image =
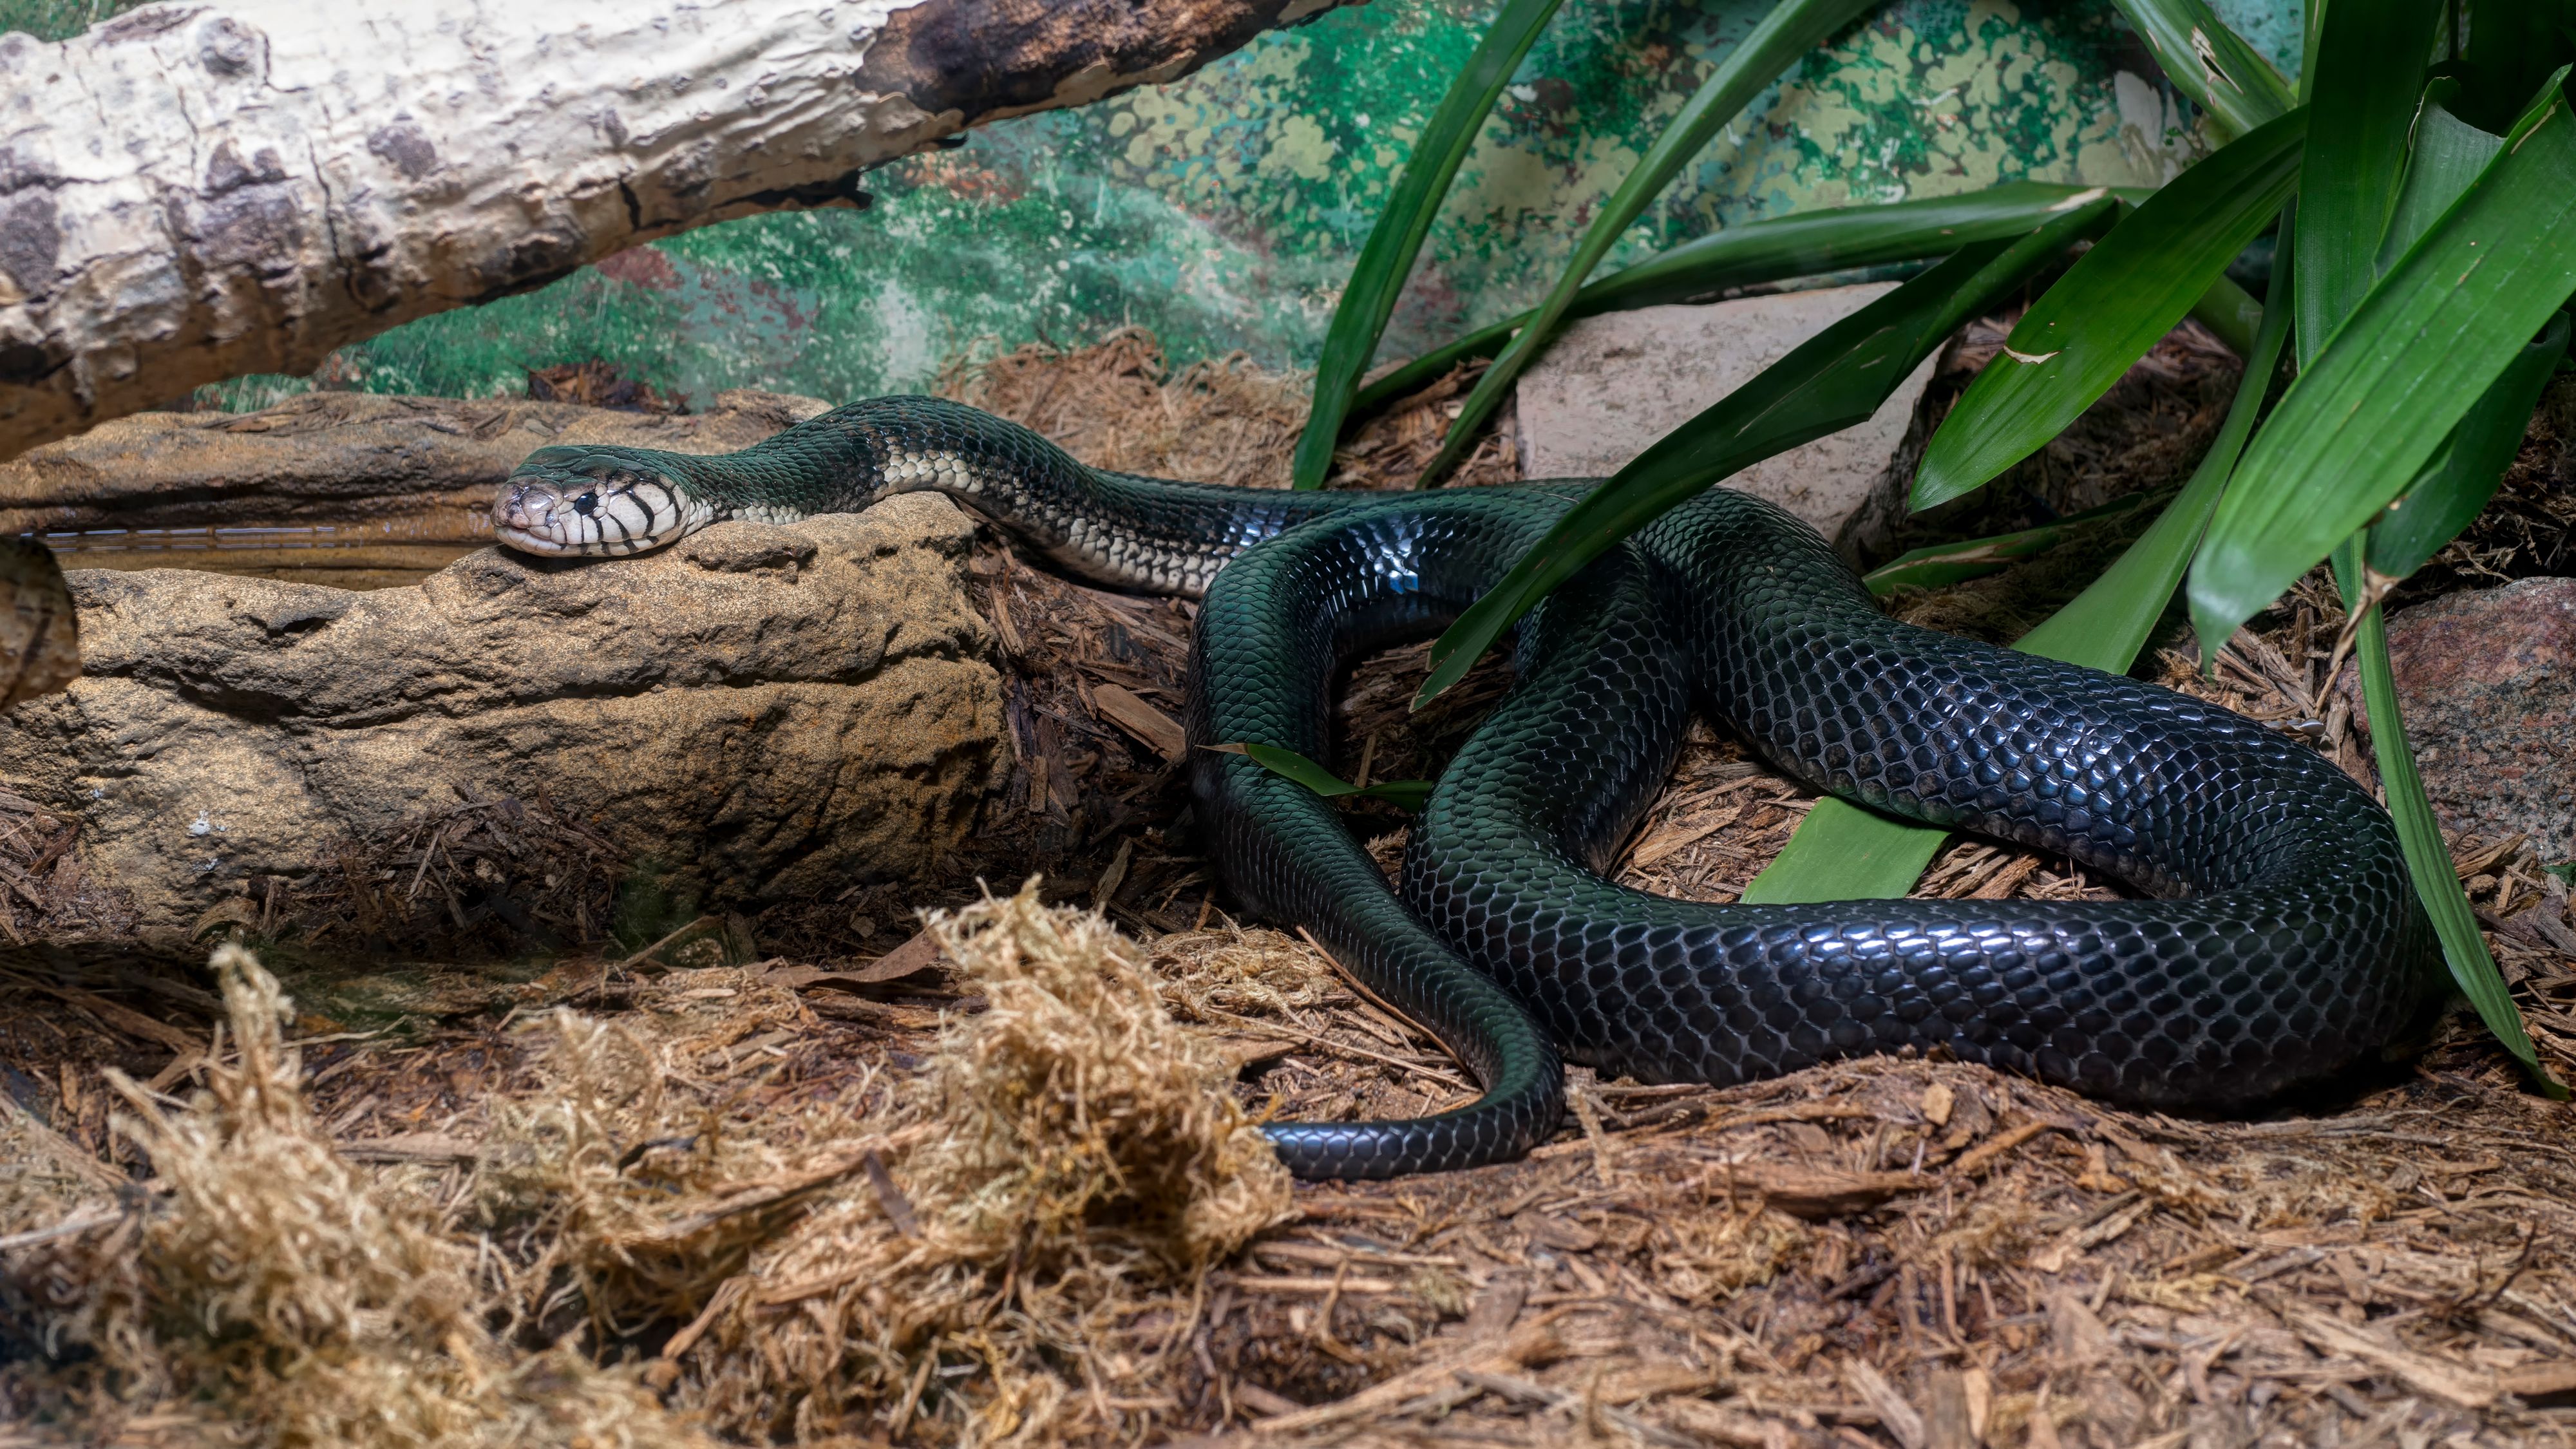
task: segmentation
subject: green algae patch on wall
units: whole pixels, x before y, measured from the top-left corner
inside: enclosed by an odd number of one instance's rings
[[[1240,351],[1273,368],[1310,367],[1343,278],[1420,126],[1475,42],[1488,8],[1455,0],[1378,0],[1275,33],[1179,82],[978,129],[965,148],[906,159],[872,175],[872,208],[770,215],[707,228],[613,258],[537,292],[415,322],[334,356],[320,385],[469,396],[520,392],[526,370],[595,357],[701,404],[723,387],[754,386],[839,399],[928,386],[945,360],[1040,337],[1072,343],[1125,323],[1153,328],[1177,363]],[[1809,207],[1956,193],[2012,178],[2156,185],[2200,147],[2139,43],[2104,0],[2021,6],[2006,0],[1898,0],[1836,37],[1741,116],[1623,239],[1611,267],[1730,224]],[[1568,7],[1522,68],[1461,173],[1390,329],[1382,359],[1405,355],[1533,303],[1648,138],[1764,12],[1745,0],[1620,0]],[[261,402],[307,381],[256,378],[218,390],[233,405]]]

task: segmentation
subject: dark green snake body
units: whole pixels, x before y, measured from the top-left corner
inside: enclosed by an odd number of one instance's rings
[[[2438,990],[2439,958],[2383,810],[2297,740],[2170,691],[1889,621],[1813,530],[1754,498],[1715,489],[1605,556],[1523,623],[1513,690],[1448,768],[1411,834],[1399,896],[1321,798],[1240,755],[1194,748],[1189,771],[1213,861],[1252,909],[1308,928],[1368,985],[1441,1035],[1485,1085],[1478,1102],[1425,1120],[1272,1126],[1281,1156],[1302,1176],[1373,1176],[1461,1167],[1517,1155],[1554,1130],[1563,1103],[1559,1055],[1649,1080],[1743,1081],[1849,1055],[1910,1047],[1946,1051],[2140,1106],[2242,1106],[2331,1073],[2385,1046]],[[862,508],[893,492],[933,489],[962,500],[1072,575],[1116,587],[1202,596],[1189,721],[1192,744],[1263,743],[1325,758],[1328,689],[1355,653],[1436,630],[1482,593],[1588,484],[1398,494],[1270,493],[1092,471],[1027,430],[938,399],[856,403],[725,458],[564,447],[534,453],[494,507],[503,541],[539,553],[633,553],[727,516],[778,520]],[[1600,875],[1666,778],[1694,704],[1726,722],[1783,771],[1884,810],[2074,857],[2160,897],[2133,901],[1868,901],[1792,906],[1709,905],[1644,896]]]

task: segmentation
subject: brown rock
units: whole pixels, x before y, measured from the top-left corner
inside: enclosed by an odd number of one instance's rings
[[[2546,864],[2576,859],[2576,578],[2527,578],[2496,589],[2455,592],[2391,614],[2389,629],[2392,664],[2404,719],[2430,796],[2447,827],[2494,841],[2520,832],[2529,834]]]
[[[660,553],[629,560],[543,561],[485,548],[415,586],[366,592],[177,570],[71,572],[88,671],[68,691],[0,715],[0,775],[11,789],[78,818],[89,868],[130,894],[146,931],[180,930],[260,876],[309,879],[344,845],[457,801],[457,784],[483,796],[545,797],[633,860],[665,866],[692,891],[746,901],[837,891],[849,882],[919,874],[963,843],[980,802],[1009,768],[990,630],[963,591],[971,522],[944,499],[911,495],[869,511],[790,525],[721,524]]]

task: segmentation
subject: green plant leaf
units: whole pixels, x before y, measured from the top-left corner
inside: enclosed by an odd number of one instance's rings
[[[1292,487],[1319,488],[1330,470],[1333,450],[1358,382],[1372,358],[1422,244],[1451,183],[1490,114],[1496,98],[1558,8],[1561,0],[1503,0],[1490,27],[1430,117],[1363,248],[1338,304],[1321,352],[1310,414],[1292,459]]]
[[[1564,271],[1534,314],[1468,394],[1439,451],[1416,482],[1417,487],[1433,486],[1455,466],[1518,375],[1554,338],[1580,287],[1621,236],[1680,168],[1703,150],[1720,129],[1803,55],[1870,6],[1873,0],[1782,0],[1723,59],[1661,132],[1592,219]]]
[[[2460,115],[2471,124],[2493,131],[2508,128],[2529,98],[2553,71],[2576,60],[2576,0],[2492,0],[2475,6],[2460,70],[2470,89],[2460,100]]]
[[[2263,324],[2247,356],[2247,365],[2218,434],[2176,498],[2141,537],[2077,597],[2016,642],[2016,649],[2112,672],[2125,672],[2132,664],[2170,602],[2253,433],[2292,330],[2295,260],[2296,204],[2284,209],[2280,250],[2263,310]]]
[[[2057,214],[2102,197],[2104,190],[2017,180],[1973,193],[1880,205],[1819,209],[1734,226],[1679,246],[1583,286],[1566,312],[1567,318],[1706,298],[1729,288],[1943,256],[1969,243],[2023,235]],[[1362,418],[1442,377],[1463,361],[1496,355],[1535,314],[1526,311],[1415,358],[1358,389],[1347,420]]]
[[[2045,524],[2012,533],[1915,549],[1861,576],[1863,584],[1876,596],[1885,597],[1903,588],[1936,589],[1990,574],[2055,547],[2070,528],[2126,514],[2161,499],[2153,493],[2138,493]]]
[[[2368,530],[2367,560],[2372,573],[2400,579],[2415,572],[2472,523],[2495,493],[2523,441],[2540,394],[2569,348],[2570,318],[2563,310],[2552,318],[2547,329],[2521,353],[2470,410],[2400,497],[2391,501]]]
[[[1842,900],[1902,898],[1912,889],[1948,837],[1949,831],[1889,815],[1831,796],[1816,803],[1772,863],[1748,883],[1739,900],[1745,904],[1803,904]]]
[[[2569,1091],[2544,1068],[2474,916],[2421,780],[2403,727],[2388,652],[2383,611],[2373,602],[2364,611],[2356,642],[2355,659],[2383,790],[2416,891],[2428,911],[2452,977],[2492,1033],[2547,1095],[2564,1101]],[[2357,540],[2338,549],[2338,570],[2350,602],[2360,589]]]
[[[2555,82],[2479,178],[2385,276],[2302,375],[2247,454],[2238,479],[2220,506],[2191,574],[2190,603],[2205,656],[2407,487],[2454,428],[2576,289],[2576,122]],[[2303,201],[2299,266],[2303,280],[2310,255]]]
[[[2407,160],[2409,136],[2424,87],[2425,64],[2442,10],[2441,0],[2333,0],[2307,80],[2311,121],[2307,166],[2300,185],[2298,347],[2303,370],[2320,352],[2376,281],[2378,247],[2394,211]]]
[[[2188,313],[2241,358],[2250,356],[2262,321],[2262,305],[2222,271],[2190,308]]]
[[[2014,645],[2022,651],[2114,672],[2128,669],[2170,600],[2253,427],[2284,348],[2293,310],[2288,301],[2294,281],[2293,252],[2284,251],[2272,277],[2262,324],[2222,429],[2188,482],[2147,531],[2093,584]],[[1756,904],[1901,897],[1909,893],[1948,837],[1947,830],[1882,814],[1837,798],[1813,806],[1779,856],[1749,883],[1742,900]],[[2293,239],[2294,221],[2284,213],[2283,242]]]
[[[2457,90],[2456,82],[2436,81],[2428,89],[2417,115],[2403,181],[2375,259],[2375,273],[2384,275],[2459,197],[2502,149],[2504,138],[2479,129],[2457,118],[2441,103],[2440,94]]]
[[[1584,498],[1431,646],[1431,671],[1413,705],[1418,708],[1454,683],[1517,620],[1565,579],[1670,508],[1756,461],[1869,418],[1911,370],[1967,319],[1981,314],[2069,245],[2105,225],[2116,202],[2106,196],[2065,212],[2016,242],[1979,242],[1835,323],[1666,436]]]
[[[2288,112],[2295,103],[2289,85],[2272,65],[2224,23],[2200,0],[2115,0],[2120,10],[2149,45],[2173,86],[2202,110],[2212,113],[2234,134],[2241,135]]]
[[[1418,811],[1427,800],[1435,782],[1420,780],[1387,781],[1364,787],[1340,779],[1318,762],[1284,747],[1253,743],[1229,743],[1205,747],[1219,752],[1245,755],[1272,772],[1299,783],[1320,796],[1328,798],[1352,797],[1382,799],[1409,811]]]
[[[2297,183],[2308,118],[2301,110],[2266,123],[2193,166],[2138,207],[2083,257],[2019,320],[2003,353],[1976,378],[1927,446],[1912,490],[1913,507],[1928,508],[1971,492],[2055,438],[2184,317],[2229,263],[2279,211]]]

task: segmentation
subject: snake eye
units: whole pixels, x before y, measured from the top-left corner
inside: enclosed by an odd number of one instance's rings
[[[588,516],[596,511],[598,500],[597,491],[586,491],[572,500],[572,506],[579,515]]]

